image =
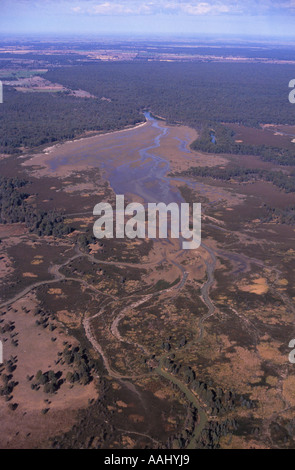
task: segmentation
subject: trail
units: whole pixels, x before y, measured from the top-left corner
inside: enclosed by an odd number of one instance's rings
[[[206,306],[207,306],[208,310],[207,314],[203,316],[200,320],[198,325],[200,330],[199,337],[197,341],[199,342],[202,340],[204,331],[204,323],[208,318],[214,314],[216,309],[209,295],[210,289],[214,283],[215,279],[214,278],[214,273],[216,266],[216,261],[217,263],[216,257],[213,250],[209,247],[203,243],[201,245],[206,251],[209,254],[210,258],[209,260],[205,260],[207,271],[207,280],[201,288],[201,298]]]

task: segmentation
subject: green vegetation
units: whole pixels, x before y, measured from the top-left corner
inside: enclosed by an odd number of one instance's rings
[[[81,347],[71,347],[67,344],[61,355],[62,361],[68,365],[73,365],[73,372],[69,372],[66,378],[69,383],[73,384],[77,382],[83,385],[87,385],[89,383],[93,380],[92,372],[96,370],[96,366],[94,361],[89,357],[85,349]]]
[[[0,177],[0,223],[10,223],[25,222],[25,206],[24,201],[28,198],[28,194],[19,191],[19,189],[26,185],[27,181],[16,178],[8,178]]]
[[[39,70],[8,70],[10,71],[5,70],[1,70],[1,67],[0,70],[0,79],[3,80],[16,80],[20,78],[28,78],[41,75],[47,71],[46,68],[44,71],[43,69]]]
[[[33,208],[27,201],[29,195],[19,190],[29,183],[28,182],[17,178],[10,178],[0,177],[0,223],[17,223],[21,222],[26,224],[30,232],[36,233],[39,236],[49,236],[62,237],[67,234],[71,233],[73,229],[68,225],[63,223],[65,217],[53,211],[39,211]]]
[[[270,222],[274,222],[289,225],[295,225],[295,207],[294,205],[288,206],[287,207],[283,209],[271,207],[266,205],[267,214],[268,215],[261,220],[266,223]]]
[[[230,434],[238,429],[238,422],[234,419],[227,419],[222,417],[231,412],[237,407],[241,407],[248,410],[256,407],[255,403],[246,396],[242,396],[230,391],[225,391],[219,387],[214,387],[211,382],[207,383],[201,380],[197,380],[196,374],[192,368],[178,363],[171,357],[163,360],[163,369],[158,368],[158,372],[179,387],[191,403],[184,429],[181,434],[170,438],[167,444],[168,448],[219,448],[219,442],[221,437]],[[218,421],[210,419],[218,417]],[[199,421],[197,424],[197,418],[199,415]]]
[[[287,174],[280,171],[275,171],[255,169],[235,167],[219,168],[221,167],[209,167],[192,167],[185,171],[172,176],[184,175],[186,176],[212,178],[218,180],[227,181],[234,180],[239,182],[260,181],[262,180],[271,182],[276,186],[285,191],[286,193],[295,192],[295,176],[294,172]]]
[[[79,247],[81,251],[88,254],[90,251],[89,245],[96,242],[96,239],[93,234],[88,228],[85,233],[79,235],[78,239],[77,239]]]
[[[262,122],[295,123],[295,115],[291,105],[288,100],[288,90],[287,85],[293,72],[293,67],[287,65],[255,64],[193,63],[142,63],[129,62],[125,63],[107,63],[55,69],[46,74],[45,78],[62,84],[73,89],[81,88],[99,97],[107,97],[118,106],[122,104],[127,107],[127,103],[135,109],[149,108],[157,115],[163,116],[173,123],[179,121],[194,126],[198,126],[203,122],[238,122],[254,126]]]
[[[43,390],[45,393],[52,394],[54,393],[60,388],[64,381],[65,380],[61,379],[62,373],[60,372],[55,373],[52,369],[48,371],[43,373],[40,369],[36,374],[34,380],[34,381],[30,387],[34,390],[39,390],[39,389],[41,385],[43,386]]]
[[[52,312],[44,311],[41,309],[37,309],[34,315],[37,316],[38,316],[38,318],[35,322],[35,324],[38,326],[42,326],[45,330],[48,326],[50,331],[54,331],[56,327],[55,327],[53,323],[50,322],[50,320],[55,320],[56,318],[54,314]]]
[[[17,365],[18,360],[16,356],[11,356],[9,360],[5,360],[3,364],[4,365],[1,365],[0,375],[2,384],[2,386],[0,386],[0,396],[4,396],[6,397],[6,401],[10,401],[12,398],[12,393],[17,384],[18,383],[13,380],[13,373],[17,367],[16,363]]]
[[[234,140],[234,131],[229,129],[222,125],[214,123],[214,124],[204,126],[200,137],[191,144],[192,149],[209,153],[245,155],[257,155],[264,161],[271,161],[277,164],[284,165],[295,165],[295,152],[288,149],[279,148],[263,145],[249,145],[242,143],[236,143]],[[213,143],[212,141],[212,133],[215,138]]]
[[[86,385],[92,381],[93,379],[92,371],[96,370],[94,362],[90,359],[85,350],[80,347],[72,347],[67,344],[62,353],[58,353],[59,357],[55,364],[66,364],[73,367],[73,372],[68,372],[65,379],[61,377],[63,375],[61,371],[55,372],[52,369],[45,372],[38,370],[30,387],[34,390],[39,390],[42,385],[44,393],[52,394],[58,391],[60,388],[66,381],[71,384],[78,383],[82,385]]]
[[[180,277],[179,277],[172,282],[172,283],[165,280],[158,280],[154,287],[154,288],[156,291],[160,291],[165,290],[172,287],[180,282]]]
[[[111,131],[141,122],[144,118],[139,113],[137,109],[132,109],[128,103],[120,104],[111,103],[97,99],[77,98],[59,93],[21,93],[5,87],[5,99],[0,108],[0,153],[21,153],[24,148],[31,148],[64,140],[72,139],[86,131]]]
[[[0,152],[7,153],[21,152],[23,147],[29,148],[66,139],[71,139],[87,130],[98,131],[110,131],[143,121],[142,110],[151,109],[155,115],[164,116],[170,123],[181,122],[199,129],[205,123],[236,122],[251,126],[272,122],[284,124],[295,124],[294,109],[288,100],[287,85],[293,73],[293,67],[288,65],[268,64],[206,63],[183,63],[145,62],[134,62],[86,63],[79,65],[53,68],[42,76],[55,83],[59,83],[71,89],[80,89],[90,92],[96,99],[80,99],[60,93],[51,93],[23,94],[5,86],[5,99],[0,108]],[[279,160],[286,161],[293,157],[285,152]],[[53,66],[55,58],[46,55],[46,60],[50,59]],[[269,149],[266,147],[264,158],[268,158]],[[208,145],[207,136],[203,143],[194,145]]]

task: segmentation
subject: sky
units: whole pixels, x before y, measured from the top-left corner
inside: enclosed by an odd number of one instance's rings
[[[245,36],[266,36],[275,38],[286,37],[295,38],[295,0],[209,0],[205,1],[175,0],[64,0],[0,0],[0,34],[34,34],[39,33],[60,35],[64,34],[129,35],[161,35],[180,36],[184,35],[195,36],[206,34]]]

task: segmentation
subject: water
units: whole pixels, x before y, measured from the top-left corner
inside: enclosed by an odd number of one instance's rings
[[[170,170],[170,163],[157,154],[157,150],[160,146],[162,137],[169,135],[169,129],[152,117],[150,113],[146,111],[145,116],[148,121],[152,123],[152,127],[157,129],[158,133],[149,146],[143,148],[138,151],[140,158],[136,161],[140,164],[134,168],[134,162],[125,163],[114,169],[110,169],[110,173],[108,177],[112,188],[116,194],[124,194],[131,193],[142,198],[145,203],[150,202],[163,202],[167,204],[171,202],[181,203],[185,202],[180,193],[176,188],[171,185],[171,180],[180,182],[196,190],[205,197],[212,189],[205,184],[182,177],[173,177],[165,176]],[[178,148],[184,153],[192,153],[188,147],[189,142],[176,137],[176,139],[179,143]],[[217,198],[209,203],[213,204],[222,198],[222,194],[215,190]]]
[[[167,204],[174,202],[178,203],[185,202],[177,188],[171,184],[172,180],[177,181],[197,190],[201,194],[205,196],[210,192],[210,187],[200,182],[194,181],[185,177],[177,177],[173,178],[166,176],[170,170],[170,163],[158,154],[158,150],[164,137],[169,136],[170,128],[153,118],[149,112],[145,112],[145,117],[156,131],[156,135],[147,143],[143,136],[143,142],[127,146],[132,133],[141,133],[142,129],[135,129],[125,133],[119,132],[112,134],[112,143],[97,146],[97,139],[85,139],[79,146],[74,142],[69,144],[68,154],[57,154],[50,159],[49,163],[52,171],[63,165],[72,165],[90,159],[90,165],[94,158],[99,157],[100,165],[105,171],[111,186],[115,193],[124,195],[131,194],[143,199],[144,203],[155,202],[153,203],[163,202]],[[178,137],[173,137],[178,143],[178,150],[184,155],[193,154],[189,148],[189,137],[185,140]],[[123,146],[128,149],[128,161],[116,167],[116,159]],[[217,201],[223,196],[216,191]]]
[[[216,144],[216,138],[214,134],[212,133],[210,134],[211,140],[211,142],[214,144]]]
[[[169,134],[169,129],[163,126],[160,126],[157,120],[153,118],[149,112],[145,112],[146,119],[152,123],[152,127],[157,129],[158,133],[150,145],[139,150],[139,159],[137,160],[138,166],[134,166],[134,162],[125,163],[115,168],[109,175],[109,182],[116,194],[124,194],[131,193],[140,197],[146,202],[163,202],[167,204],[171,202],[183,202],[181,195],[171,186],[169,178],[165,177],[166,173],[170,171],[170,166],[169,162],[158,155],[156,151],[160,146],[162,138]]]

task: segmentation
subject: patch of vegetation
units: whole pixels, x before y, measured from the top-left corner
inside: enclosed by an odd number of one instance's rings
[[[262,221],[267,223],[270,222],[274,222],[282,224],[291,225],[295,225],[295,206],[293,205],[287,206],[287,207],[283,209],[271,207],[267,205],[265,205],[265,207],[267,211],[267,216],[262,219]]]
[[[39,211],[34,208],[27,202],[29,195],[26,193],[19,190],[29,183],[28,182],[17,178],[12,178],[0,177],[0,223],[17,223],[21,222],[26,224],[30,232],[35,233],[39,236],[54,236],[60,238],[72,232],[73,230],[68,224],[64,224],[64,217],[54,211]]]
[[[156,291],[160,291],[165,290],[176,285],[180,282],[180,277],[179,277],[172,282],[173,283],[164,280],[160,280],[155,284],[154,288]]]
[[[81,347],[71,347],[67,344],[66,346],[61,354],[61,361],[68,365],[72,365],[74,370],[73,372],[68,372],[66,379],[70,384],[79,383],[82,385],[86,385],[93,380],[93,373],[96,369],[96,364],[88,355],[85,349]]]
[[[31,385],[32,390],[38,390],[42,384],[44,393],[52,394],[59,390],[59,389],[64,382],[64,381],[65,380],[61,379],[62,373],[60,371],[56,373],[52,370],[47,371],[43,373],[41,370],[38,370]]]
[[[86,131],[111,131],[135,124],[144,120],[143,116],[127,102],[123,104],[112,103],[98,99],[77,98],[59,92],[51,93],[22,93],[10,88],[5,87],[5,99],[0,109],[0,153],[19,154],[26,148],[31,148],[74,138],[81,135]]]
[[[54,83],[59,83],[70,89],[83,89],[98,98],[92,99],[80,99],[61,93],[21,93],[5,86],[5,99],[0,109],[0,153],[20,153],[24,147],[30,148],[68,139],[72,139],[86,131],[111,131],[144,121],[142,110],[151,109],[155,115],[165,117],[169,123],[183,123],[199,129],[206,123],[235,122],[254,127],[262,123],[295,124],[295,117],[290,111],[290,104],[286,96],[286,84],[290,81],[291,66],[275,64],[199,63],[171,63],[142,61],[92,64],[87,63],[77,65],[75,54],[67,55],[50,55],[26,54],[26,58],[32,58],[34,67],[46,66],[50,62],[51,70],[42,76]],[[263,158],[277,158],[282,164],[295,159],[289,152],[276,156],[276,150],[261,147],[256,151],[263,154]],[[215,150],[230,152],[231,132],[224,129],[226,145],[222,141],[217,129]],[[208,136],[205,131],[203,141],[193,144],[194,148],[201,147],[207,151],[211,151]],[[13,60],[17,58],[17,54],[4,54],[5,61],[0,62],[9,68],[9,59]],[[253,153],[254,149],[241,146],[240,152]],[[231,151],[239,153],[236,148]]]
[[[212,178],[216,180],[227,181],[234,180],[240,182],[259,181],[263,180],[272,183],[276,186],[285,191],[286,193],[295,192],[295,173],[286,174],[281,171],[275,171],[256,169],[237,167],[239,166],[225,168],[204,166],[206,167],[192,167],[185,171],[180,173],[176,173],[171,176],[186,176],[199,177]]]
[[[280,148],[264,145],[253,145],[242,143],[238,143],[234,141],[234,131],[224,126],[217,123],[212,123],[212,125],[205,125],[202,130],[201,136],[191,144],[191,149],[210,153],[244,155],[255,155],[260,157],[264,161],[270,161],[280,165],[295,165],[295,152],[288,149]],[[212,135],[214,135],[214,139],[212,139]]]

